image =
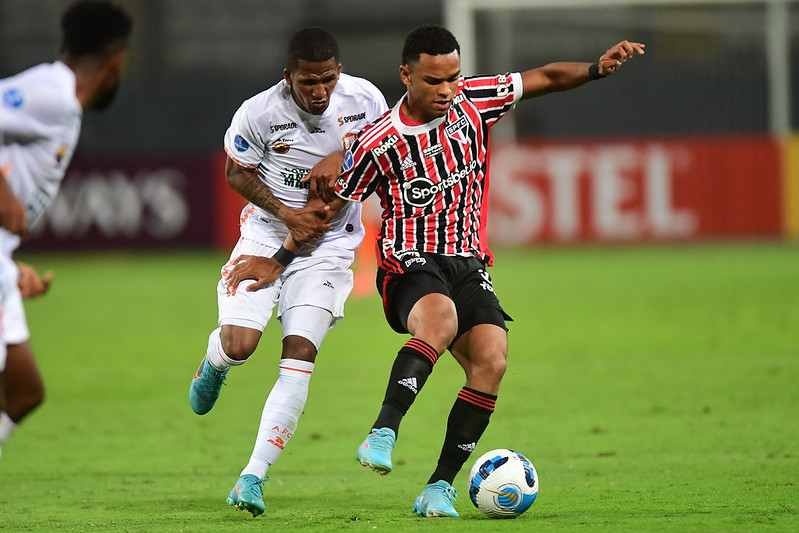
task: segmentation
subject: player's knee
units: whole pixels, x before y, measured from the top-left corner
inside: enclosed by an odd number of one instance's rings
[[[310,340],[298,335],[288,335],[283,339],[282,358],[288,358],[311,362],[314,362],[317,351],[315,345]]]
[[[256,349],[260,335],[256,337],[249,335],[232,333],[227,335],[223,334],[219,336],[222,349],[229,358],[240,361],[248,359]]]

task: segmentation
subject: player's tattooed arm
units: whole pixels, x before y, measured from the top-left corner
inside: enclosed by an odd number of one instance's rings
[[[27,231],[27,221],[24,209],[13,193],[6,179],[4,170],[0,167],[0,227],[4,228],[12,233],[20,235],[25,235]]]
[[[231,188],[250,203],[275,215],[284,223],[293,237],[299,242],[314,243],[329,227],[328,220],[304,209],[298,210],[293,209],[282,203],[259,177],[256,169],[243,167],[228,157],[226,163],[225,172],[227,182]]]

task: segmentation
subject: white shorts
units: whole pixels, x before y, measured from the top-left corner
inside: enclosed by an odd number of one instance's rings
[[[30,336],[21,295],[18,287],[14,285],[7,289],[2,297],[2,303],[0,315],[0,334],[2,337],[2,346],[0,349],[0,371],[4,371],[6,359],[6,346],[19,344],[29,340]]]
[[[247,280],[239,284],[235,294],[228,296],[223,277],[233,266],[232,261],[240,255],[271,257],[277,249],[241,237],[222,270],[222,278],[217,286],[219,325],[234,325],[263,331],[277,306],[277,317],[279,321],[288,309],[301,306],[311,306],[327,310],[332,317],[330,328],[343,316],[345,302],[353,287],[353,274],[350,268],[354,258],[354,251],[328,247],[313,250],[310,256],[301,256],[294,259],[275,282],[261,290],[249,292],[244,289],[255,281]]]

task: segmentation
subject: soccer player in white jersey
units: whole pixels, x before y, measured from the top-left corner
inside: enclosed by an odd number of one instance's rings
[[[408,91],[395,107],[359,135],[346,157],[342,175],[334,184],[338,200],[330,203],[330,216],[344,200],[361,201],[375,191],[383,207],[382,227],[378,237],[378,288],[383,298],[386,319],[396,332],[413,335],[396,354],[379,414],[356,454],[360,463],[384,475],[392,471],[392,453],[401,422],[444,351],[449,350],[467,377],[451,408],[437,464],[412,509],[424,517],[456,517],[454,480],[488,425],[505,369],[508,346],[506,320],[510,319],[503,310],[486,269],[494,262],[485,240],[489,129],[520,100],[575,88],[613,73],[628,59],[645,50],[642,44],[622,41],[603,54],[596,63],[558,62],[522,72],[463,77],[460,72],[460,48],[454,36],[442,26],[424,25],[411,32],[404,43],[400,75]],[[251,264],[247,273],[265,284],[280,264],[264,260],[256,271]],[[230,274],[234,282],[239,279],[238,266]]]
[[[78,141],[83,112],[87,108],[104,109],[111,103],[123,73],[132,20],[124,10],[105,1],[84,0],[75,3],[66,10],[61,19],[62,40],[57,61],[36,66],[11,77],[0,80],[0,168],[5,179],[0,187],[1,209],[5,209],[10,191],[23,207],[27,224],[33,225],[57,192]],[[0,276],[2,343],[0,351],[0,380],[2,391],[0,398],[0,445],[4,442],[22,419],[44,400],[44,387],[31,350],[18,279],[20,270],[11,260],[13,251],[19,246],[24,229],[14,229],[5,224],[0,231]],[[20,280],[24,285],[30,280],[30,268],[22,266],[25,275]]]
[[[305,404],[316,355],[329,329],[343,316],[344,303],[354,285],[351,264],[364,235],[360,206],[354,203],[330,221],[305,208],[312,179],[327,184],[338,174],[345,150],[360,129],[381,116],[388,109],[383,96],[371,82],[341,73],[338,46],[332,35],[319,28],[306,28],[295,33],[289,44],[283,81],[245,101],[235,114],[223,142],[227,153],[226,176],[229,185],[250,202],[241,213],[241,235],[217,287],[220,326],[211,333],[206,353],[190,386],[190,403],[196,414],[205,414],[212,409],[229,368],[243,364],[254,351],[275,307],[282,326],[282,348],[278,378],[266,401],[252,454],[227,500],[239,510],[246,509],[256,516],[264,512],[262,485],[270,465],[276,461],[294,433]],[[264,288],[249,281],[229,287],[225,283],[229,270],[237,264],[276,254],[289,233],[301,242],[311,239],[315,243],[298,256],[275,282]]]

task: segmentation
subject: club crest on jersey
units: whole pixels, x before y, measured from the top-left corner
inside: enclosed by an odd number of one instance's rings
[[[347,132],[342,139],[342,146],[344,150],[350,150],[357,137],[357,132]]]
[[[248,150],[250,146],[248,142],[240,135],[237,134],[234,139],[234,146],[238,152],[244,152]]]
[[[439,193],[451,188],[457,183],[469,175],[477,166],[476,161],[472,160],[467,167],[452,173],[439,183],[435,183],[427,177],[418,177],[408,181],[403,184],[403,195],[405,202],[416,207],[424,207],[432,203]]]
[[[286,154],[290,149],[290,145],[284,142],[280,142],[275,144],[272,148],[272,149],[275,153],[282,154]]]
[[[445,128],[445,132],[449,137],[453,138],[462,144],[466,144],[467,140],[464,130],[467,128],[468,124],[467,118],[465,116],[461,116],[457,121],[449,125]]]
[[[2,99],[5,106],[11,109],[17,109],[21,108],[24,102],[24,96],[21,90],[14,88],[8,88],[4,93]]]
[[[380,156],[384,154],[399,141],[399,137],[395,134],[391,134],[378,146],[376,148],[372,149],[372,153],[376,156]]]

